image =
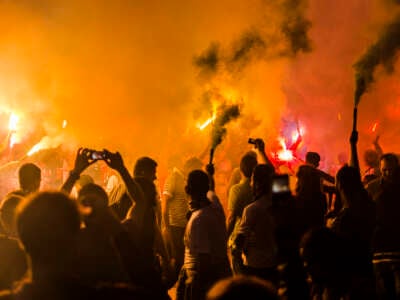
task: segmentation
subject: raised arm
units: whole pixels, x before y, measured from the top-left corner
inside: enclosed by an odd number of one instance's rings
[[[60,189],[69,195],[73,187],[76,182],[80,177],[81,173],[89,166],[95,162],[97,161],[91,158],[93,151],[94,150],[92,150],[85,148],[79,148],[75,159],[74,168],[69,172],[69,176],[68,177]]]
[[[117,171],[120,175],[126,187],[128,195],[135,204],[135,210],[143,210],[143,214],[139,214],[144,218],[145,200],[144,195],[142,190],[138,184],[132,178],[124,164],[123,160],[119,152],[113,153],[107,150],[104,150],[105,156],[104,160],[108,166]],[[140,222],[141,220],[137,220]]]
[[[258,137],[255,141],[255,148],[257,155],[259,165],[260,164],[265,164],[273,166],[272,162],[271,161],[268,157],[265,152],[265,144],[263,140],[259,138]]]
[[[378,154],[379,158],[383,155],[383,150],[379,143],[379,139],[380,137],[381,136],[377,135],[374,141],[373,142],[373,143],[375,150]]]

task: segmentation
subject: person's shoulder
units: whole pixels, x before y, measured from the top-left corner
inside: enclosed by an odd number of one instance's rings
[[[10,290],[2,290],[4,291],[0,291],[0,300],[10,300],[15,299],[14,295],[13,294]]]

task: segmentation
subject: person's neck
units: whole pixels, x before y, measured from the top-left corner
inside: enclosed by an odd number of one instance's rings
[[[207,195],[200,195],[196,196],[191,196],[192,201],[195,203],[196,203],[196,207],[194,207],[193,211],[203,208],[207,206],[211,203],[209,199],[208,200]]]

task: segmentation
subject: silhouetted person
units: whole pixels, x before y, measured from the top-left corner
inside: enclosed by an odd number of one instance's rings
[[[256,300],[279,300],[275,287],[269,282],[258,278],[253,276],[247,276],[239,275],[225,279],[218,282],[208,291],[206,299],[209,300],[223,300],[246,299],[250,298]]]
[[[93,285],[102,282],[128,282],[129,278],[121,260],[120,256],[115,244],[114,239],[107,228],[110,224],[104,223],[113,217],[108,205],[108,196],[102,187],[93,183],[89,183],[80,189],[77,200],[82,207],[83,205],[83,211],[88,210],[83,217],[85,227],[80,230],[77,246],[78,259],[77,264],[81,281]],[[118,222],[115,216],[115,222]]]
[[[374,201],[376,201],[380,193],[382,193],[387,187],[392,185],[393,179],[394,170],[399,166],[399,162],[397,156],[392,153],[387,153],[382,155],[380,159],[380,167],[381,177],[371,181],[367,184],[366,188],[368,192],[371,196]]]
[[[273,166],[264,164],[255,166],[252,177],[252,188],[255,201],[250,204],[244,209],[238,233],[234,243],[234,247],[232,255],[236,256],[236,260],[240,261],[244,255],[243,266],[243,273],[246,275],[253,275],[272,282],[276,285],[278,281],[277,265],[278,261],[278,246],[275,239],[275,224],[273,215],[271,214],[272,202],[272,183],[274,172]]]
[[[0,220],[5,230],[5,234],[0,234],[0,290],[12,288],[13,282],[22,279],[27,270],[27,265],[26,254],[20,247],[14,222],[17,206],[22,201],[23,197],[13,194],[8,194],[3,200],[0,209]]]
[[[220,279],[229,275],[229,264],[227,256],[227,241],[225,223],[225,219],[222,207],[214,193],[212,192],[207,196],[210,187],[209,176],[204,172],[200,170],[194,170],[188,175],[186,191],[189,196],[189,206],[191,211],[191,215],[186,228],[184,240],[185,242],[185,253],[184,262],[178,283],[177,292],[177,299],[204,299],[207,291],[214,283]]]
[[[325,222],[325,215],[327,211],[327,201],[322,189],[322,176],[323,172],[317,169],[320,159],[318,154],[314,152],[308,152],[306,156],[306,164],[300,166],[296,174],[297,179],[296,186],[296,204],[298,207],[299,212],[303,217],[303,230],[304,232],[311,228],[324,226]]]
[[[251,177],[253,170],[257,164],[257,158],[255,152],[247,153],[242,157],[240,163],[240,172],[241,178],[240,182],[232,186],[229,192],[228,204],[227,232],[229,239],[229,245],[230,251],[233,246],[233,242],[235,239],[240,226],[240,222],[244,208],[253,201],[253,195],[252,190],[250,185]],[[236,257],[232,255],[232,262],[231,264],[234,274],[237,274],[241,272],[240,267],[241,269],[240,262],[236,262]]]
[[[185,189],[186,181],[189,173],[194,170],[202,168],[202,163],[197,157],[192,157],[185,162],[182,168],[175,166],[167,178],[164,185],[162,207],[163,233],[170,250],[170,255],[176,274],[176,279],[183,264],[184,256],[184,235],[187,222],[187,215],[189,210],[188,199]]]
[[[371,242],[376,222],[376,214],[375,205],[370,198],[361,181],[359,170],[353,167],[345,166],[338,171],[336,181],[337,190],[342,200],[343,206],[339,212],[332,225],[332,231],[338,235],[344,242],[349,259],[348,268],[352,279],[352,283],[348,293],[351,299],[375,299],[374,278],[372,260]]]
[[[400,193],[400,168],[396,167],[392,172],[390,181],[385,181],[384,188],[379,194],[376,199],[377,213],[377,224],[373,239],[374,263],[377,285],[377,290],[379,299],[400,299],[400,288],[399,286],[400,274],[400,203],[399,199]]]
[[[39,190],[41,182],[41,172],[40,168],[36,165],[32,163],[27,163],[22,165],[19,169],[18,174],[19,186],[19,190],[12,192],[14,193],[22,196],[26,196],[31,194]]]

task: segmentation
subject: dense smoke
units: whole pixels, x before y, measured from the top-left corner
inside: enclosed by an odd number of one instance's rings
[[[219,108],[220,113],[216,118],[213,125],[212,132],[212,139],[211,148],[214,149],[221,143],[227,132],[227,130],[226,125],[231,121],[239,117],[240,113],[239,106],[237,105],[230,105],[228,106],[223,106]]]
[[[394,20],[394,21],[386,26],[379,38],[356,63],[354,67],[356,72],[356,82],[355,101],[355,105],[358,105],[361,97],[374,81],[374,72],[379,65],[382,65],[388,73],[393,73],[397,53],[400,47],[400,14]]]
[[[231,159],[234,165],[246,149],[248,137],[263,137],[268,152],[281,131],[282,119],[298,119],[304,130],[304,147],[321,153],[323,165],[334,161],[337,153],[347,147],[353,95],[353,65],[368,46],[374,43],[380,29],[393,17],[382,5],[382,1],[348,0],[327,1],[313,0],[270,0],[172,1],[40,0],[0,0],[0,121],[7,128],[8,113],[13,111],[19,114],[23,154],[46,136],[57,141],[61,135],[65,140],[63,144],[75,149],[80,146],[121,151],[129,168],[138,156],[146,155],[156,158],[161,168],[172,154],[192,156],[209,147],[211,126],[202,131],[196,126],[207,120],[221,103],[236,105],[240,99],[240,118],[230,123],[216,162]],[[359,110],[360,152],[369,146],[374,137],[369,131],[371,124],[380,120],[381,141],[385,151],[397,151],[396,146],[388,144],[400,130],[397,125],[400,115],[398,76],[395,65],[393,75],[385,77],[375,71],[375,87],[363,97],[369,98]],[[66,128],[62,128],[63,119],[68,121]]]

